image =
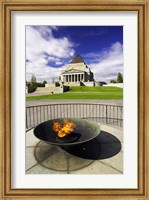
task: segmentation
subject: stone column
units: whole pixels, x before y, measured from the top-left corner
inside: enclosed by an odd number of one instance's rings
[[[72,76],[72,82],[74,82],[74,73]]]
[[[70,82],[72,82],[72,75],[70,75]]]
[[[81,74],[81,81],[83,81],[83,74]]]

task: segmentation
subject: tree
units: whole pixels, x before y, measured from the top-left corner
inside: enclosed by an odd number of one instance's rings
[[[52,77],[51,83],[54,83],[55,81],[54,77]]]
[[[44,79],[43,84],[47,84],[47,81],[45,80]]]
[[[43,81],[43,82],[44,87],[46,83],[47,85],[47,81],[45,81],[47,80]]]
[[[34,74],[32,74],[31,81],[31,83],[36,83],[36,78]]]
[[[37,87],[37,85],[36,78],[34,74],[32,74],[31,80],[29,84],[28,85],[28,92],[31,93],[35,91]]]
[[[110,83],[116,83],[116,80],[110,80]]]
[[[121,73],[119,72],[117,76],[117,83],[123,83],[123,77]]]

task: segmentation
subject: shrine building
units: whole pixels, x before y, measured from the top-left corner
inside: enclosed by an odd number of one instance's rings
[[[81,85],[88,86],[94,86],[94,78],[93,74],[80,55],[78,55],[67,65],[66,69],[61,72],[61,81],[62,81],[64,85],[81,86]]]

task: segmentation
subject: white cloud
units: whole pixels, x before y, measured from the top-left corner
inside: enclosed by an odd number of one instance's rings
[[[44,63],[42,59],[41,61],[40,59],[35,62],[29,63],[31,62],[27,62],[26,67],[27,68],[26,71],[26,76],[27,80],[30,80],[33,73],[34,73],[37,79],[37,81],[41,82],[45,80],[49,82],[50,82],[52,78],[55,78],[55,80],[58,80],[58,78],[60,74],[62,69],[64,69],[64,67],[60,68],[55,68],[45,65],[45,61]]]
[[[121,43],[117,42],[113,44],[107,49],[105,49],[98,54],[98,62],[97,59],[97,54],[91,54],[92,56],[94,55],[96,62],[89,65],[88,65],[93,73],[94,73],[94,77],[96,81],[104,81],[109,82],[109,81],[117,78],[117,73],[119,72],[123,73],[123,46]],[[89,53],[87,56],[89,57]]]
[[[62,63],[61,61],[58,61],[54,64],[59,65],[63,64]]]
[[[61,67],[57,67],[49,66],[49,62],[55,64],[55,66],[63,65],[63,59],[66,58],[71,61],[72,55],[73,57],[75,53],[74,48],[74,44],[67,37],[55,38],[53,34],[53,30],[57,31],[58,27],[38,26],[33,27],[28,25],[26,28],[26,61],[27,59],[26,66],[26,76],[27,80],[31,79],[32,74],[35,74],[37,81],[43,81],[45,80],[49,82],[53,77],[58,78],[62,70],[65,69],[65,66]],[[105,81],[107,82],[113,79],[117,79],[117,73],[119,72],[123,73],[123,47],[121,43],[117,42],[112,44],[110,48],[104,49],[100,52],[97,53],[93,52],[87,54],[83,57],[90,60],[91,64],[88,65],[93,73],[94,73],[94,77],[96,81]]]
[[[48,66],[48,62],[51,61],[57,65],[63,64],[62,63],[62,58],[69,58],[75,54],[74,48],[73,50],[74,45],[67,37],[57,38],[54,37],[52,31],[53,29],[57,30],[57,27],[37,26],[33,27],[31,26],[27,26],[26,29],[26,61],[27,59],[26,66],[26,76],[27,80],[30,80],[32,74],[36,74],[35,75],[38,81],[48,80],[47,81],[51,80],[51,78],[59,76],[62,69],[63,68],[55,68],[51,66]]]

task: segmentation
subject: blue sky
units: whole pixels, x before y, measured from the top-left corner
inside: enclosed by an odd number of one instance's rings
[[[118,71],[119,72],[123,73],[123,26],[26,26],[26,77],[29,82],[33,73],[36,77],[38,81],[45,81],[50,82],[53,78],[57,80],[62,70],[66,68],[69,63],[76,55],[80,54],[88,66],[94,74],[95,81],[104,81],[108,82],[113,79],[116,79]]]

